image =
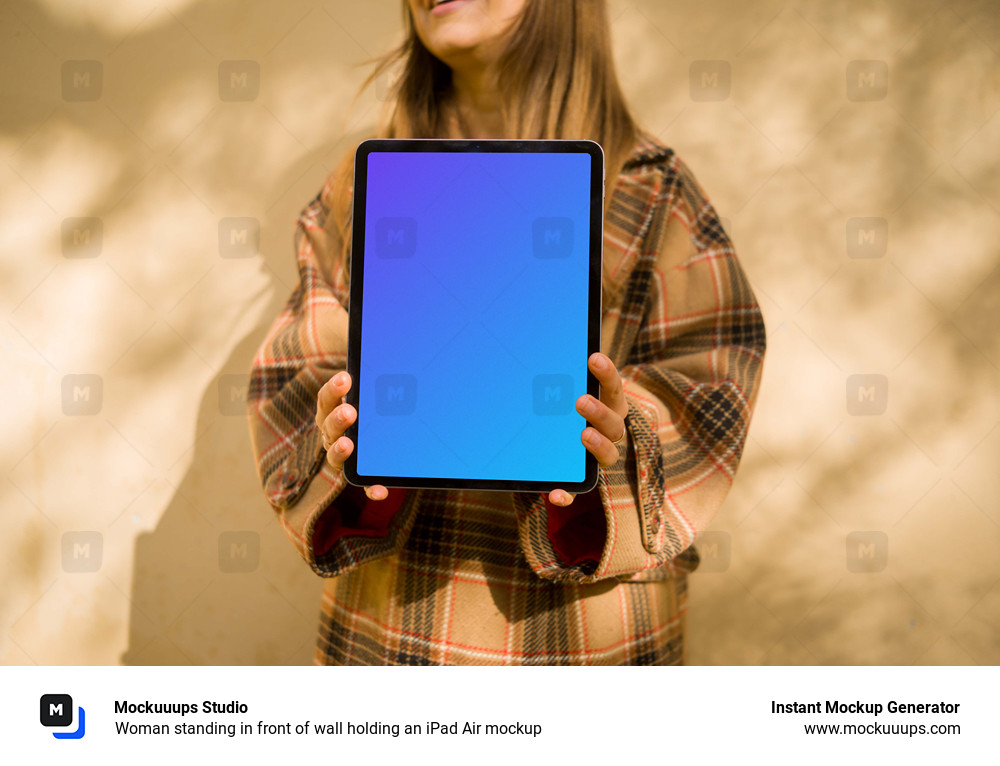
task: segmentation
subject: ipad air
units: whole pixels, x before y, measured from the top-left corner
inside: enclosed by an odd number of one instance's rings
[[[359,415],[347,434],[356,445],[343,470],[355,485],[545,491],[558,487],[573,492],[586,492],[596,484],[597,465],[580,440],[586,420],[575,411],[575,400],[584,393],[599,396],[598,383],[587,370],[587,358],[600,347],[600,325],[604,160],[600,145],[588,141],[410,140],[371,139],[362,143],[356,151],[347,368],[354,382],[347,398]]]

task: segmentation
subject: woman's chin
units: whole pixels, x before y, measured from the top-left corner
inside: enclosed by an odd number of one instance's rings
[[[453,68],[458,64],[480,59],[487,46],[481,36],[471,30],[467,33],[463,33],[461,29],[454,32],[429,40],[428,48],[432,53],[436,57]]]

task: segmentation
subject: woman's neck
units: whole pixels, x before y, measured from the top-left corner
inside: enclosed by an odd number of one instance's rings
[[[496,74],[486,67],[473,70],[453,70],[452,78],[454,102],[458,125],[467,138],[480,139],[505,138],[505,131],[501,99]]]

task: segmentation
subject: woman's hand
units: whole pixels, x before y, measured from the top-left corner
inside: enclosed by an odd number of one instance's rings
[[[327,454],[327,462],[334,468],[341,468],[354,449],[354,442],[344,434],[346,430],[356,419],[357,413],[354,407],[343,401],[343,397],[350,390],[352,383],[351,376],[344,370],[335,375],[319,390],[316,423],[322,436]],[[373,500],[384,500],[388,495],[388,489],[382,484],[364,488],[367,496]]]
[[[618,445],[625,436],[625,418],[628,413],[628,407],[619,373],[610,359],[602,353],[593,353],[588,360],[588,367],[601,384],[600,401],[587,394],[580,396],[576,403],[576,411],[592,424],[583,430],[581,439],[586,449],[597,459],[601,466],[609,467],[618,461]],[[575,496],[561,489],[555,489],[549,493],[549,502],[559,506],[569,506]]]

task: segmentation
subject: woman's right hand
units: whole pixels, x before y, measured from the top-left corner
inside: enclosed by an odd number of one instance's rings
[[[320,431],[327,454],[326,460],[333,468],[340,469],[353,451],[354,443],[350,438],[344,435],[347,428],[356,421],[357,413],[353,406],[343,401],[343,397],[350,390],[352,383],[351,377],[345,370],[336,374],[322,386],[318,393],[316,424]],[[364,488],[367,496],[373,500],[384,500],[388,495],[388,489],[382,484]]]

